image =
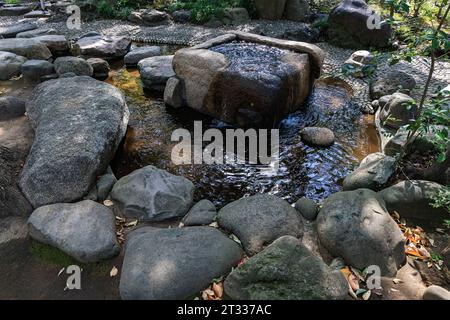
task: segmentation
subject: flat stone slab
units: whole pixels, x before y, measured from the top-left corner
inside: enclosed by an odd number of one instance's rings
[[[135,66],[143,59],[155,56],[160,56],[161,54],[161,48],[158,46],[143,46],[134,49],[127,53],[124,58],[124,61],[127,66]]]
[[[10,39],[0,39],[0,51],[11,52],[25,57],[29,59],[36,59],[47,60],[52,57],[52,53],[44,43],[30,39],[18,38],[12,38]]]
[[[111,36],[93,35],[91,36],[85,36],[81,38],[74,44],[73,49],[76,55],[79,55],[86,59],[91,58],[99,58],[107,60],[110,60],[122,58],[127,54],[131,46],[131,42],[128,38],[119,36]]]
[[[25,32],[36,29],[37,27],[38,26],[34,23],[28,22],[22,22],[24,23],[19,23],[4,27],[0,27],[0,37],[7,38],[12,38],[16,37],[16,35],[20,33]]]
[[[25,6],[7,5],[3,5],[5,6],[0,7],[0,16],[18,16],[23,15],[33,10],[31,6]]]

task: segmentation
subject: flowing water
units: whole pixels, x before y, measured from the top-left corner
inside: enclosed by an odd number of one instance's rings
[[[362,115],[357,106],[351,103],[352,89],[345,82],[333,80],[321,81],[317,82],[308,102],[298,111],[286,117],[280,124],[280,157],[279,170],[275,173],[267,174],[266,166],[245,164],[201,165],[189,165],[175,166],[171,161],[170,155],[175,142],[171,142],[172,131],[179,128],[188,129],[192,134],[194,121],[199,120],[203,121],[203,129],[216,128],[223,130],[230,127],[223,123],[186,108],[176,110],[165,106],[161,97],[145,97],[140,83],[138,71],[120,68],[113,72],[108,82],[124,90],[131,113],[129,127],[125,141],[121,147],[114,162],[113,168],[119,177],[125,175],[138,168],[151,164],[188,178],[196,185],[196,199],[210,198],[218,207],[244,196],[266,192],[274,194],[293,202],[304,195],[319,201],[340,190],[342,180],[367,154],[378,151],[379,143],[372,117]],[[336,142],[331,148],[312,148],[302,143],[299,133],[304,126],[326,126],[333,130],[336,136]]]
[[[127,69],[117,63],[113,68],[107,81],[124,91],[131,114],[127,134],[112,164],[113,169],[119,178],[134,170],[150,164],[189,178],[196,186],[195,199],[210,198],[218,207],[247,195],[266,192],[274,194],[286,199],[292,203],[303,195],[319,201],[340,190],[342,179],[368,154],[379,151],[379,143],[373,116],[362,115],[358,107],[351,102],[352,90],[350,86],[342,81],[330,79],[317,81],[306,104],[298,111],[286,117],[280,124],[280,154],[279,171],[267,173],[267,166],[246,164],[200,165],[189,165],[175,166],[171,160],[171,151],[176,142],[171,142],[171,136],[174,129],[183,128],[193,132],[195,120],[203,121],[203,129],[216,128],[223,130],[231,127],[224,123],[201,114],[188,108],[176,110],[165,105],[161,97],[146,96],[141,85],[139,73],[136,69]],[[313,148],[302,143],[299,133],[304,126],[324,126],[333,130],[336,136],[336,143],[328,148]],[[25,97],[30,91],[23,87],[22,80],[1,83],[0,90],[5,94],[14,94],[23,90]],[[179,48],[163,48],[166,55]]]

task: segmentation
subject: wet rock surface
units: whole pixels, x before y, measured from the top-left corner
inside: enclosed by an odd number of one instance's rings
[[[328,147],[333,144],[335,139],[334,134],[331,130],[327,128],[315,127],[307,127],[302,129],[300,133],[302,139],[306,144],[317,147]]]
[[[295,111],[306,99],[309,94],[311,77],[310,61],[308,55],[302,53],[292,52],[262,44],[239,41],[227,42],[225,40],[233,39],[233,34],[214,39],[209,43],[185,50],[181,50],[176,53],[174,59],[174,69],[178,77],[184,82],[186,93],[187,106],[226,122],[243,127],[271,127],[278,123],[287,113]]]

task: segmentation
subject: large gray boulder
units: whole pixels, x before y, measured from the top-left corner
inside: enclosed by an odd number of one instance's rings
[[[299,239],[291,236],[283,236],[275,241],[265,249],[231,272],[224,282],[225,294],[234,300],[328,300],[345,299],[348,291],[348,284],[340,271],[331,269],[319,258],[313,255],[302,243]]]
[[[4,51],[14,53],[18,55],[23,56],[29,59],[38,59],[47,60],[52,57],[52,53],[44,43],[30,39],[22,38],[14,38],[12,39],[0,39],[0,51]]]
[[[384,96],[391,95],[398,91],[405,93],[407,93],[413,89],[417,85],[414,77],[402,71],[396,71],[391,71],[383,74],[374,81],[370,83],[370,94],[372,99],[379,99]]]
[[[238,244],[216,229],[209,227],[197,227],[162,229],[146,227],[135,230],[127,236],[125,253],[120,282],[120,294],[123,299],[155,300],[166,299],[186,299],[206,288],[213,279],[227,274],[242,259],[242,250]]]
[[[278,20],[282,18],[284,13],[286,4],[286,0],[255,0],[254,3],[256,10],[258,14],[259,18],[263,19],[274,20]]]
[[[146,58],[139,61],[138,66],[143,86],[147,89],[160,92],[164,92],[165,87],[168,79],[175,76],[175,73],[172,66],[173,55],[167,56],[159,56]]]
[[[61,57],[57,58],[54,62],[54,66],[57,74],[62,75],[66,73],[73,73],[78,76],[93,76],[93,67],[85,60],[81,58],[69,56]]]
[[[124,215],[131,218],[137,218],[149,221],[161,221],[184,216],[190,208],[193,202],[194,186],[189,180],[183,177],[174,175],[164,170],[159,169],[153,166],[148,166],[139,169],[120,179],[114,186],[110,195],[112,199],[119,207]]]
[[[34,207],[55,203],[71,202],[79,200],[91,189],[97,177],[105,171],[126,131],[129,113],[125,100],[121,92],[113,86],[93,79],[89,77],[72,77],[46,81],[36,87],[26,105],[27,114],[36,130],[35,140],[22,173],[20,184],[21,188]]]
[[[265,245],[267,245],[278,238],[285,235],[290,235],[298,238],[302,238],[302,221],[299,214],[287,201],[272,195],[266,194],[261,194],[240,199],[229,204],[222,208],[218,214],[218,220],[219,226],[229,231],[237,236],[240,240],[247,254],[253,255],[261,251]]]
[[[418,110],[417,104],[415,103],[414,99],[407,95],[402,93],[396,92],[390,96],[390,98],[386,105],[380,110],[379,117],[382,125],[395,129],[399,129],[399,128],[412,122],[416,118]]]
[[[347,264],[362,270],[371,265],[377,265],[381,270],[382,275],[389,276],[394,276],[405,260],[404,239],[403,235],[399,228],[386,209],[383,199],[374,191],[367,189],[360,189],[353,191],[338,192],[327,199],[317,217],[317,229],[320,242],[333,256],[343,258]]]
[[[396,167],[396,161],[394,157],[387,156],[380,152],[371,154],[362,160],[358,168],[347,176],[346,177],[343,182],[343,190],[353,190],[361,188],[365,188],[375,190],[386,184],[390,177],[394,174]]]
[[[62,203],[49,205],[38,208],[31,215],[28,221],[30,236],[35,239],[46,244],[56,247],[81,262],[95,262],[116,256],[121,251],[116,236],[115,217],[112,211],[108,208],[100,204],[89,200],[85,200],[77,203],[69,204]]]
[[[8,80],[14,77],[20,76],[21,72],[22,65],[27,61],[27,58],[18,55],[13,53],[0,51],[0,80]]]
[[[99,58],[107,60],[111,60],[123,58],[128,52],[130,48],[131,44],[131,40],[125,37],[119,36],[110,36],[95,35],[91,36],[86,36],[81,38],[74,44],[73,49],[74,53],[81,56],[86,59],[91,58]]]
[[[23,22],[21,23],[13,24],[8,26],[2,27],[0,27],[0,38],[14,38],[19,33],[28,31],[33,30],[37,28],[37,26],[35,23],[27,22]]]
[[[173,60],[173,67],[178,78],[183,84],[183,92],[186,105],[200,112],[240,127],[272,127],[288,114],[298,109],[309,95],[313,79],[320,76],[323,59],[323,51],[313,44],[276,39],[243,32],[233,32],[209,40],[196,46],[179,50],[175,54]]]
[[[398,212],[402,218],[410,218],[427,221],[428,222],[442,223],[443,219],[448,219],[449,215],[446,211],[444,207],[435,208],[430,205],[438,195],[440,191],[444,191],[444,186],[441,185],[435,182],[420,180],[408,180],[406,181],[402,181],[379,192],[379,195],[384,199],[387,208],[389,212]]]
[[[369,23],[374,22],[373,17],[374,11],[362,0],[345,0],[341,2],[330,12],[328,20],[328,33],[330,41],[338,46],[349,48],[358,49],[373,47],[383,48],[389,46],[392,30],[389,24],[385,21],[381,21],[379,28],[375,27],[371,29],[367,28]]]
[[[143,47],[138,47],[132,50],[126,54],[124,58],[124,62],[127,66],[132,67],[136,66],[139,62],[140,61],[146,58],[157,56],[161,56],[161,48],[158,46],[141,46]]]

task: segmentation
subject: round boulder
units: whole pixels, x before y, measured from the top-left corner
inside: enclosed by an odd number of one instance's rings
[[[261,251],[265,245],[267,245],[278,238],[285,235],[290,235],[298,238],[302,238],[302,221],[297,211],[284,200],[275,196],[267,194],[261,194],[240,199],[229,204],[222,208],[218,214],[218,220],[219,226],[229,231],[237,236],[240,240],[247,254],[253,255]]]
[[[411,90],[416,86],[416,82],[414,78],[410,75],[402,71],[391,71],[384,74],[376,80],[370,84],[370,94],[372,99],[375,100],[387,95],[390,95],[398,91],[405,92],[407,93]]]
[[[115,218],[113,212],[108,208],[100,204],[89,200],[85,200],[77,203],[69,204],[56,204],[44,206],[37,209],[32,213],[28,221],[30,236],[39,241],[58,248],[69,255],[81,262],[94,262],[110,258],[115,256],[120,252],[120,248],[116,238]]]
[[[183,177],[174,175],[164,170],[159,169],[153,166],[146,166],[120,179],[114,186],[111,192],[111,197],[114,202],[118,204],[124,215],[131,218],[137,218],[149,221],[161,221],[184,216],[190,208],[193,202],[194,186],[191,181]]]
[[[0,81],[8,80],[14,77],[20,76],[21,72],[22,65],[28,60],[24,57],[13,53],[0,51]]]
[[[206,288],[213,279],[227,274],[242,259],[242,250],[238,244],[227,237],[217,229],[209,227],[197,227],[162,229],[144,227],[136,230],[128,235],[126,243],[125,253],[120,282],[120,294],[123,300],[165,300],[186,299]]]
[[[93,69],[91,65],[85,60],[81,58],[69,56],[64,57],[60,57],[55,60],[54,64],[57,74],[61,75],[67,73],[73,73],[78,76],[93,76]]]
[[[182,220],[181,222],[186,226],[194,226],[207,225],[211,224],[214,220],[217,214],[216,208],[212,202],[208,200],[204,199],[197,203],[193,206]]]
[[[234,300],[330,300],[343,299],[347,296],[348,288],[347,282],[339,270],[333,270],[320,259],[312,254],[297,238],[290,236],[283,236],[275,241],[265,249],[231,272],[224,282],[225,294]]]
[[[317,127],[306,127],[300,131],[300,134],[302,141],[311,146],[318,147],[327,147],[331,146],[334,142],[335,138],[333,131],[327,128]]]
[[[386,209],[383,199],[374,191],[367,189],[359,189],[354,191],[338,192],[327,199],[317,217],[317,231],[321,243],[334,257],[342,257],[350,265],[362,270],[369,266],[374,265],[379,267],[383,276],[395,276],[399,268],[405,261],[405,243],[404,236],[395,222],[390,216]]]

